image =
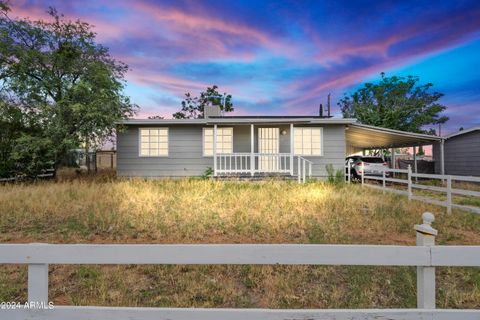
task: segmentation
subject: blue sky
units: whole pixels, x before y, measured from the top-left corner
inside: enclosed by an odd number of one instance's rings
[[[179,109],[183,94],[188,91],[197,94],[208,86],[215,84],[232,95],[237,114],[296,115],[317,114],[319,103],[326,103],[327,94],[331,92],[334,114],[339,114],[336,102],[346,93],[350,93],[366,81],[376,81],[382,71],[389,75],[418,75],[422,82],[432,82],[435,90],[446,94],[440,102],[448,107],[446,113],[451,119],[444,128],[444,133],[480,124],[480,1],[218,1],[192,0],[159,1],[137,0],[97,1],[11,0],[12,16],[47,19],[45,11],[50,6],[55,7],[68,18],[79,18],[94,25],[100,42],[110,48],[112,55],[130,66],[127,92],[141,108],[139,116],[160,115],[167,117]]]

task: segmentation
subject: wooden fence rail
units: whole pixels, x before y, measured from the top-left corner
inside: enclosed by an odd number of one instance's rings
[[[461,266],[480,267],[480,246],[435,246],[434,240],[437,232],[431,225],[434,219],[432,213],[423,213],[423,224],[415,226],[417,241],[417,246],[371,245],[315,245],[293,244],[210,244],[188,245],[98,244],[0,244],[0,264],[28,264],[28,302],[30,306],[48,306],[48,264],[233,264],[237,265],[246,264],[268,265],[273,264],[298,265],[360,265],[383,266],[417,266],[417,309],[305,310],[244,309],[199,309],[106,307],[54,306],[53,309],[24,307],[13,309],[0,309],[0,319],[29,319],[33,320],[48,319],[166,319],[174,320],[257,319],[405,319],[480,319],[480,310],[435,310],[435,266]]]
[[[409,164],[408,169],[391,169],[385,168],[381,176],[365,175],[363,169],[361,176],[361,183],[366,186],[384,191],[394,192],[408,196],[409,200],[418,200],[437,205],[447,207],[447,213],[451,213],[453,207],[462,210],[474,213],[480,214],[480,208],[475,206],[455,204],[452,200],[453,195],[462,195],[467,196],[480,197],[479,191],[461,189],[452,187],[452,182],[455,181],[480,183],[480,177],[431,174],[413,173]],[[425,190],[444,193],[447,199],[444,201],[425,196],[413,195],[413,189]],[[447,186],[434,186],[419,184],[417,178],[428,179],[435,179],[444,181]],[[387,182],[407,185],[407,190],[401,190],[390,187],[386,185]],[[390,178],[386,177],[386,173],[396,173],[403,174],[406,178]],[[366,180],[374,180],[383,182],[381,186],[367,183]]]

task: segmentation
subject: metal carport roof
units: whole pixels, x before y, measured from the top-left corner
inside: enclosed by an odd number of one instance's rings
[[[444,138],[431,135],[407,132],[361,124],[355,123],[347,126],[346,137],[347,153],[353,153],[361,151],[364,149],[381,149],[407,147],[426,145],[430,145],[436,142],[439,142]]]

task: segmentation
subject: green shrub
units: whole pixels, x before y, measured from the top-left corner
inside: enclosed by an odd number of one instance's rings
[[[327,182],[331,184],[338,185],[344,183],[345,179],[344,173],[343,170],[339,169],[335,171],[335,170],[332,164],[328,164],[326,165],[327,177]]]
[[[210,178],[213,174],[214,172],[212,168],[211,167],[207,167],[205,171],[204,172],[201,177],[202,179],[206,179]]]

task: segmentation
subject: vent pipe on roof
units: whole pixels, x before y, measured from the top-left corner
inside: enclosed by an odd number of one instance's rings
[[[319,116],[322,117],[323,117],[323,106],[320,102],[319,109]]]

